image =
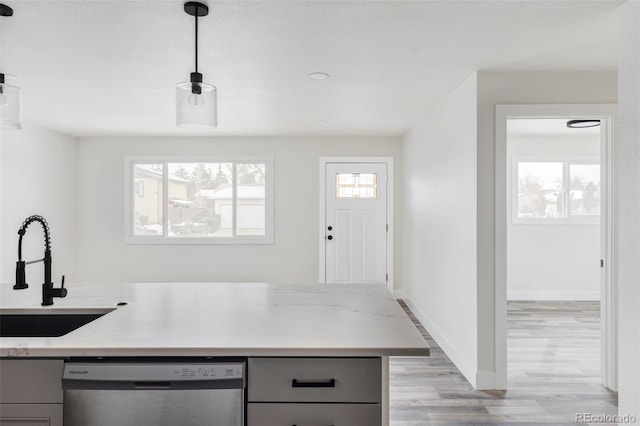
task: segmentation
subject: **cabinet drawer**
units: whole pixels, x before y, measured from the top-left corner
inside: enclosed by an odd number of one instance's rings
[[[0,359],[0,402],[4,404],[13,403],[34,403],[63,403],[63,394],[61,384],[63,365],[63,360],[32,360]]]
[[[248,401],[253,402],[356,402],[381,403],[381,362],[379,358],[249,358],[248,365]]]
[[[272,403],[249,403],[247,411],[247,426],[289,426],[293,425],[302,426],[381,426],[381,410],[379,404],[318,404],[300,403],[292,404],[282,403],[278,404]]]
[[[0,404],[0,426],[63,426],[63,404]]]

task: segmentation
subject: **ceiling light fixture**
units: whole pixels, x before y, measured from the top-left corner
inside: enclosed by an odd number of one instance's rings
[[[0,71],[0,120],[2,128],[7,129],[22,129],[21,116],[22,112],[21,105],[21,89],[16,86],[7,84],[6,80],[12,76],[5,74]],[[9,17],[13,15],[13,9],[5,4],[0,4],[0,16],[5,17]]]
[[[190,82],[178,83],[176,87],[176,123],[178,127],[187,128],[217,128],[217,92],[216,87],[203,82],[203,75],[198,72],[198,18],[208,15],[209,9],[205,4],[197,2],[186,2],[184,5],[184,11],[195,18],[195,72],[190,73]]]
[[[329,74],[321,72],[313,72],[309,74],[308,73],[308,77],[311,79],[316,80],[322,80],[327,79],[331,76]]]
[[[567,121],[567,127],[570,128],[587,128],[600,126],[600,120],[594,119],[581,119],[579,120],[571,120]]]

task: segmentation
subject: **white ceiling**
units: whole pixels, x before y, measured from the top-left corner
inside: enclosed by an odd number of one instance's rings
[[[617,9],[622,1],[611,0],[415,1],[350,1],[346,0],[264,1],[209,1],[210,15],[200,20],[200,69],[208,83],[218,86],[219,129],[205,133],[213,135],[323,134],[403,134],[415,124],[421,114],[453,90],[475,70],[615,70],[617,66]],[[3,72],[19,75],[17,83],[23,90],[23,119],[78,136],[113,134],[166,135],[203,134],[175,128],[175,83],[188,80],[193,67],[193,18],[183,13],[181,0],[112,1],[56,1],[2,0],[15,9],[14,17],[0,19],[3,46],[1,60]],[[330,73],[330,80],[311,81],[306,74],[316,71]],[[313,123],[318,120],[329,121],[322,127]]]
[[[509,136],[552,136],[571,137],[600,136],[601,127],[573,128],[566,127],[567,121],[573,118],[559,119],[547,119],[541,118],[539,119],[509,119],[507,122],[507,132]],[[575,117],[575,119],[586,119],[583,117]]]

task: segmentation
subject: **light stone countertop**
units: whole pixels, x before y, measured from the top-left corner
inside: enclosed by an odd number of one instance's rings
[[[41,286],[32,284],[25,290],[13,290],[10,284],[0,284],[0,311],[4,313],[53,310],[75,312],[102,308],[113,309],[119,301],[129,303],[64,336],[52,338],[0,338],[0,357],[137,356],[429,356],[429,347],[402,310],[382,284],[306,284],[228,283],[138,283],[134,284],[71,284],[67,298],[55,298],[53,307],[41,307]]]

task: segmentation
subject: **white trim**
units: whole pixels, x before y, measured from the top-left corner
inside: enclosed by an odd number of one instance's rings
[[[602,202],[603,221],[601,241],[601,251],[605,266],[602,270],[601,285],[601,322],[602,332],[601,375],[603,384],[610,389],[616,391],[618,390],[618,320],[618,302],[614,263],[616,259],[615,250],[615,219],[616,186],[614,178],[615,158],[614,154],[615,140],[614,134],[615,122],[615,112],[610,119],[601,122],[601,164],[606,164],[606,168],[601,171],[605,174],[606,190]]]
[[[492,389],[493,387],[488,387],[478,388],[478,373],[473,366],[473,363],[467,359],[461,351],[447,339],[446,335],[440,331],[426,315],[409,299],[404,299],[405,302],[433,339],[437,342],[440,347],[474,388],[479,389]],[[482,386],[486,385],[486,379],[483,375],[483,381]],[[492,379],[490,384],[493,384]]]
[[[325,235],[326,211],[326,181],[325,177],[327,160],[322,160],[325,158],[321,156],[319,164],[319,180],[320,184],[319,197],[319,220],[318,224],[319,228],[318,235],[319,250],[318,277],[318,283],[326,283],[326,246],[324,241]]]
[[[393,215],[394,207],[394,169],[393,171],[394,157],[319,157],[319,179],[320,183],[319,206],[319,229],[318,233],[319,253],[319,260],[318,277],[320,283],[326,283],[326,278],[325,274],[326,266],[325,239],[326,199],[326,179],[325,172],[327,163],[371,163],[386,164],[387,174],[387,200],[386,207],[387,221],[389,228],[387,234],[387,271],[388,275],[387,288],[393,295],[394,289],[394,219]]]
[[[236,235],[237,219],[238,212],[237,209],[237,184],[238,186],[237,177],[237,164],[234,162],[232,166],[232,226],[232,236],[235,240]],[[168,194],[168,191],[164,193]]]
[[[388,226],[387,235],[387,266],[388,280],[386,284],[388,290],[393,294],[394,290],[394,241],[395,243],[394,234],[394,192],[393,188],[395,183],[394,174],[394,162],[392,157],[386,157],[387,173],[387,222]]]
[[[616,104],[558,104],[554,105],[496,105],[495,110],[495,235],[495,249],[494,255],[495,281],[494,364],[497,389],[507,389],[507,318],[506,313],[507,291],[506,281],[507,241],[506,237],[507,219],[506,169],[507,165],[507,118],[556,118],[560,117],[588,119],[601,119],[603,132],[606,128],[606,141],[604,149],[608,155],[601,157],[601,166],[605,168],[609,178],[606,183],[607,193],[602,216],[607,237],[603,256],[605,263],[603,290],[601,296],[601,315],[603,326],[602,336],[603,354],[603,365],[608,366],[602,369],[602,384],[614,390],[617,386],[617,312],[616,287],[613,278],[613,268],[614,254],[612,249],[615,232],[613,220],[613,198],[616,191],[612,177],[614,165],[613,156],[613,125],[616,114]]]
[[[476,372],[476,381],[475,390],[491,390],[496,389],[496,376],[494,372]]]
[[[599,301],[601,298],[600,291],[525,291],[511,290],[507,289],[507,299],[517,301]]]
[[[507,112],[506,107],[497,104],[495,114],[495,159],[494,169],[495,191],[494,198],[495,202],[494,213],[494,334],[494,355],[495,385],[496,389],[506,389],[508,377],[507,372],[507,288],[506,284],[507,260],[507,221],[508,213],[507,186]]]
[[[274,163],[273,156],[263,155],[256,156],[244,155],[232,155],[218,156],[204,155],[168,156],[124,156],[124,244],[147,245],[205,245],[274,244]],[[168,194],[168,172],[167,163],[233,163],[233,175],[232,190],[234,207],[232,220],[234,232],[237,212],[236,204],[237,185],[235,174],[237,164],[252,163],[265,163],[265,236],[251,236],[235,235],[231,237],[167,237],[166,217],[168,219],[168,203],[163,203],[163,215],[165,222],[163,228],[163,236],[134,236],[132,227],[134,196],[131,185],[131,179],[133,175],[133,164],[137,163],[158,164],[163,164],[163,193]]]

